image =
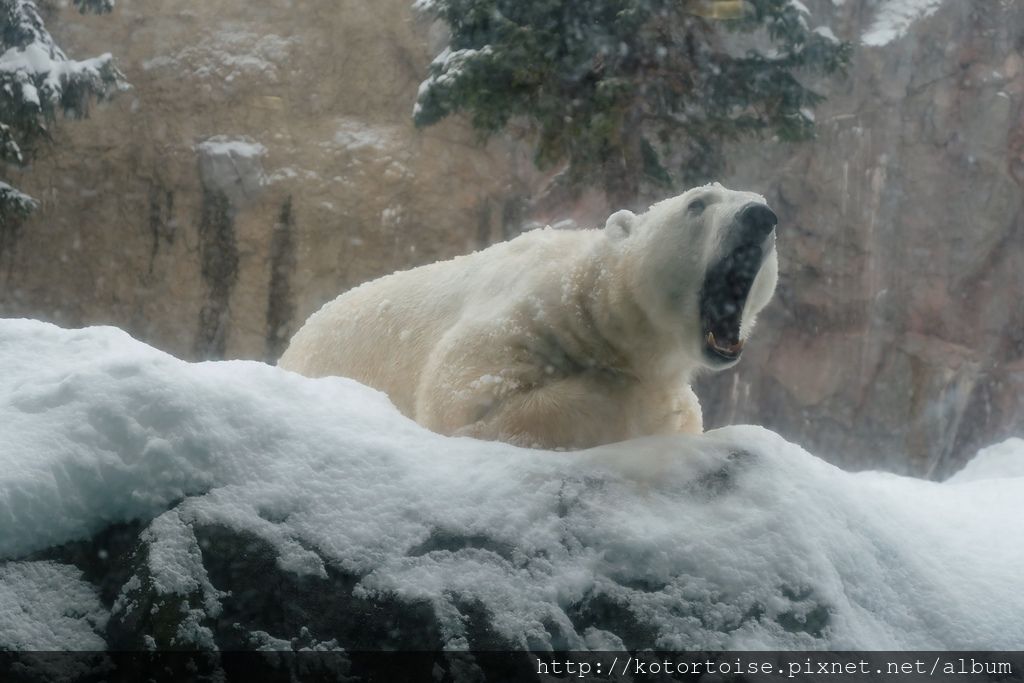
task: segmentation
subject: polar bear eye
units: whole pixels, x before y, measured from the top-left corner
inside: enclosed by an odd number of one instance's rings
[[[688,204],[686,209],[687,213],[695,215],[700,215],[705,210],[706,206],[706,202],[702,199],[698,198],[693,200]]]

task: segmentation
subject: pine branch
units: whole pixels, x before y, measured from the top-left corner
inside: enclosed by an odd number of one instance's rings
[[[568,4],[557,0],[417,0],[416,7],[446,22],[451,30],[450,46],[431,63],[414,107],[414,123],[425,127],[453,114],[464,113],[484,136],[501,131],[514,119],[527,121],[537,133],[536,162],[544,167],[567,163],[568,177],[580,183],[604,177],[606,187],[636,186],[638,180],[678,184],[693,180],[663,169],[687,165],[678,150],[693,150],[693,162],[720,157],[707,151],[707,140],[695,141],[694,136],[709,137],[712,145],[743,135],[775,134],[786,140],[813,137],[813,109],[823,98],[803,83],[803,77],[843,72],[850,56],[850,45],[837,40],[828,29],[810,29],[806,9],[797,0],[754,0],[730,5],[729,20],[714,21],[703,3],[680,0],[580,0]],[[736,53],[737,37],[757,31],[768,35],[771,51]],[[622,134],[635,126],[643,127],[633,135]]]
[[[86,116],[89,102],[108,98],[128,87],[123,75],[117,69],[110,54],[80,61],[69,59],[46,29],[34,0],[0,0],[0,160],[21,165],[27,161],[36,145],[48,138],[49,128],[59,113],[72,117]],[[4,182],[0,198],[0,219],[6,223],[27,214],[35,205],[34,201]],[[113,8],[114,0],[75,0],[74,4],[82,12],[107,12]]]

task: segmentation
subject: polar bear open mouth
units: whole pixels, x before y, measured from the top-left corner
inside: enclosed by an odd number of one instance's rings
[[[755,278],[764,260],[764,250],[760,245],[742,244],[723,257],[708,270],[700,293],[700,308],[705,355],[712,361],[718,363],[730,363],[736,361],[742,352],[744,343],[740,336],[743,310]]]

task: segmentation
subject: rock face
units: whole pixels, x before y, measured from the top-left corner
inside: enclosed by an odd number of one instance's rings
[[[0,315],[37,317],[67,324],[111,323],[183,358],[275,358],[307,315],[341,291],[380,274],[462,253],[506,236],[521,220],[523,201],[538,184],[526,153],[505,141],[481,148],[471,133],[454,121],[417,133],[409,121],[417,84],[442,39],[410,11],[410,0],[356,2],[285,2],[123,0],[111,17],[81,17],[69,10],[50,20],[54,33],[73,56],[113,51],[134,88],[88,120],[57,126],[55,143],[15,183],[41,200],[42,208],[14,240],[0,240]],[[940,478],[957,468],[977,447],[1024,429],[1024,305],[1024,117],[1024,10],[1020,3],[925,0],[868,3],[821,0],[811,5],[813,23],[829,24],[839,36],[859,42],[849,80],[822,84],[830,99],[818,110],[818,140],[801,145],[745,143],[733,149],[727,185],[761,190],[782,216],[782,281],[776,302],[767,310],[744,362],[733,372],[706,377],[699,388],[709,425],[749,421],[764,424],[847,467],[879,467]],[[591,194],[589,204],[565,208],[583,224],[608,212]]]
[[[745,145],[728,155],[735,165],[727,184],[762,190],[780,215],[781,282],[775,301],[765,312],[747,356],[733,373],[706,378],[700,391],[708,425],[752,421],[768,426],[849,468],[878,467],[940,478],[959,468],[970,451],[1004,436],[1024,431],[1024,161],[1024,5],[1008,2],[972,3],[917,2],[934,13],[906,26],[905,36],[894,35],[902,25],[883,2],[875,12],[865,3],[817,3],[813,17],[831,25],[842,38],[877,43],[858,45],[848,80],[823,84],[829,99],[817,110],[818,138],[812,145]]]
[[[418,133],[411,125],[412,104],[426,64],[431,59],[430,28],[413,13],[407,0],[360,3],[270,1],[256,7],[243,0],[216,0],[202,3],[126,0],[108,17],[82,17],[70,9],[48,19],[57,38],[70,54],[89,55],[111,50],[134,88],[80,122],[63,121],[32,167],[12,180],[43,203],[41,209],[0,252],[0,315],[36,317],[70,324],[113,323],[179,356],[189,358],[234,357],[274,359],[307,315],[339,292],[380,274],[460,254],[499,239],[502,214],[519,191],[513,169],[526,160],[499,142],[482,149],[473,134],[453,122]]]

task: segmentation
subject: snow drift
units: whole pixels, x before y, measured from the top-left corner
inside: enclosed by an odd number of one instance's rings
[[[3,320],[0,331],[0,647],[18,649],[161,647],[223,648],[230,631],[231,647],[288,648],[296,636],[315,647],[351,647],[340,619],[360,618],[354,605],[380,605],[430,621],[431,642],[440,647],[739,649],[779,648],[916,649],[1012,649],[1024,641],[1024,529],[1024,441],[1014,439],[982,452],[963,472],[942,484],[874,472],[847,474],[759,427],[728,427],[697,437],[650,438],[572,453],[523,450],[502,444],[436,436],[401,416],[383,395],[344,378],[308,379],[256,362],[183,363],[109,327],[68,330],[30,320]],[[258,572],[212,569],[227,557],[242,562],[262,553],[270,558],[259,571],[280,577],[250,590],[227,584]],[[96,570],[114,530],[129,530],[132,549],[118,569]],[[279,592],[267,608],[285,614],[293,601],[305,610],[276,620],[242,603],[272,583]]]

